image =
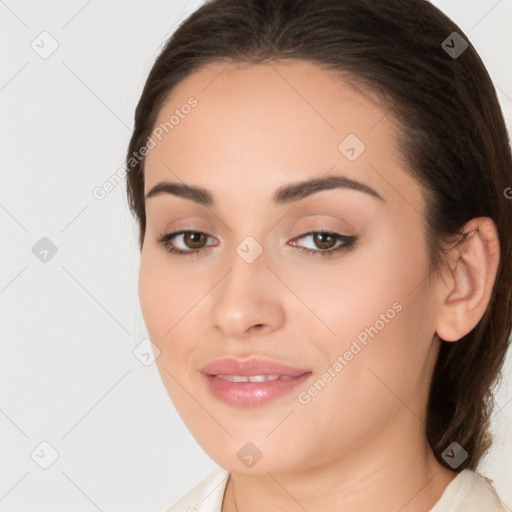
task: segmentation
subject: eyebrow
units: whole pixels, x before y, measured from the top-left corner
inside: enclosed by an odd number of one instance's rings
[[[279,188],[274,194],[273,199],[274,204],[279,205],[283,205],[299,199],[304,198],[320,191],[329,190],[340,188],[345,189],[349,189],[365,193],[382,201],[387,202],[374,189],[360,182],[338,175],[330,175],[325,177],[308,180],[290,184]],[[213,195],[206,189],[199,187],[187,185],[183,183],[169,182],[164,181],[157,184],[146,194],[145,199],[146,201],[151,198],[165,193],[191,200],[208,207],[216,205]]]

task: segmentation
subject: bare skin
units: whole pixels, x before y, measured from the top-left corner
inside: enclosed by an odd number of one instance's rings
[[[178,85],[161,109],[155,126],[165,121],[193,95],[199,103],[148,153],[145,169],[145,193],[161,181],[184,183],[209,190],[217,204],[208,206],[164,192],[146,201],[147,226],[139,274],[139,299],[150,337],[161,352],[156,361],[162,380],[176,408],[194,437],[213,460],[231,472],[221,512],[235,512],[233,481],[239,512],[273,511],[428,511],[457,474],[439,464],[425,438],[425,410],[431,375],[441,338],[454,343],[476,325],[486,309],[497,268],[499,249],[495,227],[488,218],[473,219],[474,234],[465,247],[451,253],[443,275],[430,274],[424,230],[425,203],[421,186],[410,176],[396,149],[397,127],[384,107],[331,73],[309,62],[293,61],[258,65],[215,63],[193,73]],[[312,371],[312,376],[300,389],[257,407],[237,407],[218,401],[207,389],[199,368],[213,358],[228,356],[239,357],[260,356]],[[272,197],[281,186],[328,175],[341,175],[373,189],[379,196],[345,187],[323,190],[286,204],[274,205]],[[366,327],[384,325],[314,397],[308,391]],[[157,240],[161,235],[186,229],[206,234],[201,255],[173,255]],[[327,232],[356,237],[355,244],[329,256],[319,255],[327,246],[317,245],[310,231]],[[337,147],[351,133],[366,146],[353,162]],[[250,264],[235,249],[250,235],[264,251]],[[250,441],[263,455],[250,469],[236,455]],[[193,252],[182,235],[173,239],[174,248]],[[306,404],[298,399],[300,393],[311,398]],[[393,304],[401,306],[390,319]],[[300,247],[314,250],[317,254],[301,252]]]

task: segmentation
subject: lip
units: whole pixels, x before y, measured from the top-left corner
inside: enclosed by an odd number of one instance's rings
[[[312,374],[311,370],[297,369],[273,360],[259,359],[240,360],[233,358],[224,358],[209,362],[201,368],[202,375],[209,391],[219,400],[229,405],[240,407],[252,407],[261,405],[289,393],[309,379]],[[278,375],[287,378],[262,382],[231,382],[218,377],[215,375],[234,375],[245,376],[268,375]]]
[[[225,358],[220,358],[209,362],[201,368],[202,372],[208,375],[217,375],[221,374],[228,375],[253,376],[260,375],[273,375],[297,377],[311,371],[307,369],[301,369],[292,367],[274,360],[258,358],[247,359]]]

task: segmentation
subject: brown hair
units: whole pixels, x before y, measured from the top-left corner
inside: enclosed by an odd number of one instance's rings
[[[461,29],[429,2],[422,0],[211,0],[190,15],[167,41],[150,72],[135,113],[135,123],[127,154],[127,189],[129,205],[139,224],[139,246],[142,251],[145,232],[144,159],[132,159],[150,136],[162,102],[179,82],[205,64],[217,61],[249,63],[274,59],[303,59],[340,73],[355,84],[375,93],[389,109],[402,130],[397,144],[411,174],[424,188],[427,202],[426,231],[433,271],[439,271],[449,241],[464,240],[463,225],[474,217],[489,216],[497,226],[501,248],[500,265],[488,308],[476,328],[454,344],[442,341],[432,380],[427,411],[426,433],[428,441],[440,463],[449,467],[440,455],[455,440],[468,452],[468,458],[456,470],[474,469],[491,445],[489,422],[493,406],[493,387],[498,383],[512,328],[512,201],[505,196],[512,184],[512,160],[507,130],[492,82],[479,56]],[[461,39],[453,40],[454,31],[469,45],[460,55],[450,54],[447,48],[463,48]]]

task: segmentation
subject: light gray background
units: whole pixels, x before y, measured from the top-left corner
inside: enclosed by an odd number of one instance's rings
[[[166,393],[154,364],[145,367],[132,350],[147,336],[139,308],[137,292],[138,254],[136,225],[127,208],[124,180],[101,201],[91,194],[121,168],[132,127],[133,113],[148,72],[161,46],[186,16],[203,3],[199,0],[110,1],[56,0],[49,2],[0,0],[0,29],[1,67],[0,84],[1,122],[0,151],[1,162],[0,217],[2,232],[0,291],[2,326],[0,369],[0,440],[0,512],[24,512],[163,511],[213,470],[217,465],[202,451],[183,424]],[[497,89],[510,129],[512,118],[512,59],[512,0],[439,0],[433,1],[465,31],[483,58]],[[512,396],[509,359],[497,397],[499,408],[494,419],[496,442],[492,452],[480,468],[494,483],[508,507],[512,507]],[[32,247],[43,237],[49,238],[59,251],[44,264],[33,254]],[[47,441],[59,455],[47,470],[39,465],[50,462],[51,451],[41,443]],[[49,58],[42,58],[30,45],[42,52],[51,50],[52,37],[59,46]]]

